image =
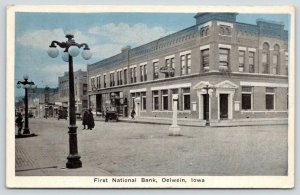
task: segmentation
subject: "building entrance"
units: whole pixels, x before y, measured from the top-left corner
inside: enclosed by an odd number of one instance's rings
[[[220,106],[220,118],[221,120],[225,120],[228,119],[228,94],[220,94],[219,104]]]
[[[209,96],[210,95],[206,94],[201,95],[203,96],[203,119],[205,120],[209,120]]]

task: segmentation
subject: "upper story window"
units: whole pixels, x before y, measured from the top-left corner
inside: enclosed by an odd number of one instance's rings
[[[239,53],[239,70],[240,72],[244,72],[245,60],[245,51],[240,50]]]
[[[182,55],[180,57],[180,61],[181,75],[186,75],[191,73],[191,55],[189,52],[188,54]]]
[[[107,86],[106,81],[106,75],[103,75],[104,88],[108,87]]]
[[[229,26],[224,25],[220,25],[219,28],[219,34],[221,35],[225,35],[230,36],[231,34],[231,27]]]
[[[280,48],[278,44],[276,44],[274,45],[273,60],[273,74],[279,74],[279,70],[280,72],[279,67],[280,69],[279,63],[280,65],[279,60],[280,52]]]
[[[170,67],[174,69],[175,69],[175,66],[174,57],[170,57],[172,58],[166,58],[165,61],[165,65],[166,67]],[[166,73],[165,76],[166,78],[170,77],[174,77],[175,76],[175,72],[170,72],[172,73]]]
[[[153,62],[153,78],[154,80],[159,78],[159,72],[158,65],[158,61],[154,61],[156,62]]]
[[[264,43],[263,45],[262,58],[262,68],[263,68],[262,72],[266,74],[270,73],[269,72],[269,63],[270,65],[269,60],[269,45],[268,43]]]
[[[147,81],[147,64],[143,64],[145,65],[140,65],[140,80],[141,82],[146,81]]]
[[[127,69],[124,69],[124,84],[127,84],[127,76],[128,72],[127,74]]]
[[[136,83],[137,79],[136,80],[137,76],[137,71],[136,67],[133,67],[131,68],[130,69],[131,83]]]
[[[117,72],[117,85],[122,85],[123,84],[122,81],[122,71],[120,70],[118,71]]]
[[[201,58],[202,66],[204,71],[209,71],[209,49],[203,49],[205,50],[201,50]]]
[[[95,84],[95,77],[91,77],[91,89],[95,88],[96,87]]]
[[[115,86],[114,73],[110,73],[110,87]]]
[[[288,57],[289,59],[288,54],[286,51],[285,56],[285,63],[286,75],[288,75]]]
[[[255,71],[255,52],[249,51],[249,56],[248,60],[249,66],[249,71],[250,73],[254,73]]]
[[[229,63],[229,55],[230,49],[226,48],[219,48],[219,66],[222,68],[228,69]]]
[[[97,88],[101,88],[101,76],[99,76],[101,75],[97,76],[96,81],[97,84],[96,85]]]
[[[209,35],[210,31],[209,30],[209,26],[204,26],[206,27],[202,27],[200,30],[200,37],[210,36]]]

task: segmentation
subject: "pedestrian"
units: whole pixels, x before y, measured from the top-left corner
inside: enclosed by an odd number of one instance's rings
[[[21,135],[21,131],[23,127],[23,118],[21,113],[18,113],[18,115],[15,121],[17,125],[18,129],[18,135]]]
[[[87,129],[86,128],[88,117],[88,112],[89,111],[85,110],[83,115],[82,120],[83,129]]]
[[[92,109],[90,108],[87,115],[87,125],[89,130],[92,130],[95,126],[94,120],[93,116]]]
[[[133,119],[135,119],[135,113],[136,115],[134,108],[131,113],[132,120]]]

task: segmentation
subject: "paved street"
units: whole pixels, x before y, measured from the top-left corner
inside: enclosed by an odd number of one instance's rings
[[[100,176],[109,175],[123,176],[180,175],[278,175],[287,175],[287,125],[265,126],[221,127],[181,127],[182,136],[173,137],[168,135],[168,125],[159,125],[118,122],[108,122],[96,121],[96,128],[92,130],[82,130],[81,121],[78,121],[78,140],[79,152],[83,164],[83,168],[71,170],[65,168],[66,158],[68,154],[68,121],[51,119],[29,119],[31,132],[39,135],[35,137],[16,139],[16,175],[80,175],[91,176],[96,175]]]

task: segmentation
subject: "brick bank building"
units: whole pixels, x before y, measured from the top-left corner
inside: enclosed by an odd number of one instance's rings
[[[89,105],[94,112],[101,113],[115,105],[118,112],[125,117],[129,117],[131,110],[135,109],[136,117],[147,117],[148,119],[163,120],[167,118],[172,118],[172,94],[178,94],[178,120],[186,120],[199,125],[206,125],[209,120],[211,126],[257,124],[258,120],[264,123],[287,123],[288,106],[288,34],[282,23],[260,20],[255,25],[236,22],[236,13],[199,13],[195,15],[196,25],[190,27],[140,46],[135,48],[125,47],[119,54],[87,66]]]

